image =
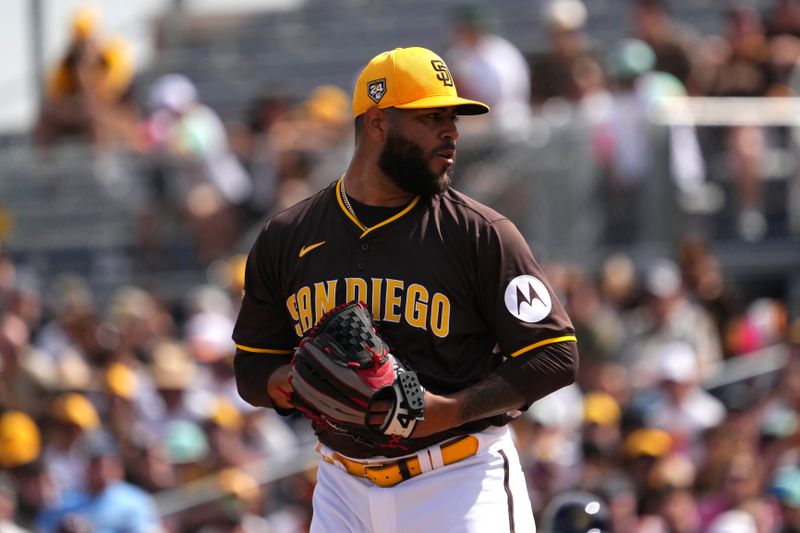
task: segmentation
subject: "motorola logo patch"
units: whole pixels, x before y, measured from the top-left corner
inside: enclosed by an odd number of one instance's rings
[[[548,316],[552,308],[552,302],[550,294],[544,284],[538,278],[528,275],[522,275],[513,279],[508,285],[505,291],[504,300],[508,311],[519,320],[530,323],[536,323]]]

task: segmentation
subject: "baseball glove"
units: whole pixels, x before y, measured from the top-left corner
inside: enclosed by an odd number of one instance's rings
[[[294,355],[289,379],[294,390],[290,398],[292,403],[305,416],[317,423],[322,429],[326,427],[375,443],[388,436],[410,437],[418,420],[423,420],[424,392],[415,373],[407,370],[389,352],[388,347],[375,330],[370,313],[362,302],[351,302],[337,307],[325,314],[301,341]],[[382,424],[373,425],[368,422],[374,406],[379,400],[383,406],[391,405]]]

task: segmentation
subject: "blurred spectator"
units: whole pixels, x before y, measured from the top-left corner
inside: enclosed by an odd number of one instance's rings
[[[767,20],[767,35],[771,37],[778,35],[788,35],[796,37],[800,37],[800,3],[796,0],[775,0],[772,4]]]
[[[30,352],[29,342],[30,333],[24,321],[15,314],[0,314],[0,408],[17,409],[36,414],[36,408],[40,391],[37,381],[29,370]]]
[[[263,219],[264,214],[272,211],[279,197],[279,184],[281,175],[283,148],[282,143],[284,138],[293,131],[290,125],[293,108],[292,98],[286,93],[269,88],[250,102],[246,109],[244,119],[240,122],[234,122],[229,126],[231,146],[252,178],[253,182],[253,196],[249,206],[248,222],[258,222]]]
[[[524,416],[517,420],[514,426],[523,467],[527,466],[527,480],[535,513],[539,512],[542,506],[556,494],[568,488],[574,483],[580,458],[580,430],[583,417],[582,394],[578,386],[573,384],[558,391],[534,403]]]
[[[622,437],[620,423],[622,412],[618,401],[611,395],[605,392],[593,391],[585,394],[583,400],[584,414],[582,424],[582,437],[584,447],[589,444],[606,457],[612,457],[618,448]]]
[[[780,343],[786,338],[787,320],[787,312],[782,303],[770,298],[758,298],[751,302],[734,318],[727,322],[725,332],[726,336],[725,341],[731,352],[736,355],[741,355],[754,352],[762,348]]]
[[[152,346],[150,358],[150,373],[157,395],[157,403],[151,407],[148,421],[150,429],[156,437],[162,438],[167,434],[170,424],[175,421],[186,421],[194,423],[203,419],[210,405],[211,395],[207,389],[209,376],[192,358],[184,343],[171,339],[161,339]]]
[[[115,350],[117,359],[131,357],[140,362],[146,361],[147,351],[155,339],[175,335],[176,331],[175,319],[169,309],[165,308],[165,303],[159,299],[152,293],[140,287],[132,286],[120,286],[114,291],[109,298],[106,310],[106,325],[116,338]]]
[[[75,355],[82,362],[88,364],[98,352],[96,329],[99,321],[95,299],[85,277],[73,274],[62,274],[55,279],[49,289],[50,300],[48,306],[52,313],[52,319],[43,325],[36,335],[35,345],[54,362]]]
[[[178,487],[178,475],[170,457],[165,442],[144,434],[139,436],[134,442],[128,443],[125,457],[126,473],[126,479],[150,493],[156,493]]]
[[[326,186],[343,174],[347,167],[353,148],[353,125],[351,103],[351,96],[337,86],[329,85],[322,85],[314,88],[307,97],[296,109],[293,124],[296,136],[295,141],[283,147],[287,151],[302,151],[311,162],[305,186],[307,190],[306,196]],[[285,192],[280,196],[289,196],[281,201],[283,205],[289,206],[293,196],[298,202],[300,191],[291,195],[293,189],[298,187],[285,179],[303,177],[286,175],[282,181],[281,190]],[[275,134],[281,134],[279,129]]]
[[[653,471],[659,459],[673,452],[673,438],[666,432],[657,428],[641,427],[629,433],[625,438],[622,445],[622,463],[640,495],[649,489]]]
[[[678,22],[669,14],[664,0],[637,0],[633,8],[634,36],[650,46],[655,56],[654,70],[671,74],[685,86],[689,94],[696,95],[703,91],[698,76],[702,74],[703,65],[698,63],[702,56],[695,52],[700,43],[699,35],[689,26]]]
[[[232,357],[235,348],[230,341],[230,333],[234,325],[233,312],[233,306],[227,294],[220,288],[211,285],[199,286],[192,290],[188,298],[187,307],[187,315],[185,319],[185,335],[189,351],[192,358],[201,363],[211,365],[212,370],[219,362],[223,368],[219,377],[219,381],[227,381],[228,373],[224,372],[225,359]]]
[[[30,533],[29,530],[22,528],[15,524],[16,512],[16,493],[13,486],[8,478],[2,473],[0,473],[0,533]]]
[[[544,4],[543,18],[549,37],[548,49],[542,55],[532,57],[530,61],[532,74],[531,91],[532,103],[537,106],[541,105],[551,98],[558,97],[573,101],[579,100],[587,92],[580,85],[578,70],[583,61],[592,61],[593,53],[585,27],[588,14],[586,8],[581,0],[552,0]]]
[[[771,50],[760,13],[752,7],[743,4],[735,6],[726,13],[724,42],[718,45],[717,59],[708,93],[712,96],[739,97],[758,97],[787,95],[788,73],[782,72],[783,66],[776,69],[770,58]],[[728,158],[728,168],[731,174],[732,204],[733,210],[737,215],[737,232],[742,239],[753,241],[762,239],[768,231],[763,202],[764,156],[769,140],[764,129],[757,126],[733,126],[722,131],[724,150]],[[790,64],[797,58],[796,52]]]
[[[639,531],[638,524],[637,494],[635,486],[629,477],[623,472],[617,471],[604,479],[597,492],[608,505],[609,517],[611,524],[611,531],[626,531],[634,532]]]
[[[597,377],[600,366],[615,359],[624,339],[624,327],[618,310],[601,298],[597,284],[589,277],[575,273],[571,278],[566,289],[565,305],[576,329],[576,333],[581,339],[581,365],[579,369],[578,382],[584,390],[595,388],[598,384],[590,382]]]
[[[699,526],[700,522],[696,499],[692,491],[686,488],[679,488],[669,487],[659,492],[656,510],[657,515],[663,516],[665,529],[672,533],[696,533],[700,531]]]
[[[268,533],[277,532],[264,517],[263,495],[261,489],[254,478],[243,469],[235,468],[223,468],[215,475],[214,482],[221,492],[220,498],[201,506],[184,519],[181,524],[184,531],[196,531],[200,533],[251,533]]]
[[[78,10],[72,19],[70,41],[63,56],[50,74],[45,101],[36,127],[35,136],[36,141],[46,145],[62,139],[88,140],[100,144],[114,144],[126,146],[136,146],[138,142],[137,135],[138,113],[132,99],[131,84],[134,74],[133,58],[129,43],[119,36],[104,39],[98,35],[100,12],[92,8],[85,7]]]
[[[629,310],[637,304],[638,276],[633,260],[625,253],[619,252],[611,255],[603,260],[597,280],[598,287],[602,300],[619,314]]]
[[[604,194],[607,205],[606,240],[615,243],[627,243],[651,239],[674,241],[681,228],[678,205],[683,197],[694,198],[705,183],[705,164],[694,127],[686,125],[672,125],[668,128],[655,127],[652,120],[653,113],[666,98],[686,96],[686,89],[676,77],[668,73],[655,70],[656,56],[652,48],[642,40],[629,38],[614,44],[608,55],[609,71],[611,78],[611,102],[605,109],[605,114],[597,114],[594,119],[596,129],[603,133],[601,148],[597,150],[598,163],[605,166],[606,180]],[[654,222],[656,220],[672,220],[675,227],[672,232]],[[657,161],[669,161],[668,165],[656,165]]]
[[[583,400],[584,412],[583,422],[581,426],[581,454],[582,460],[575,486],[581,490],[596,491],[602,487],[604,480],[618,471],[618,451],[622,442],[622,435],[620,426],[621,412],[620,405],[612,395],[603,392],[595,391],[586,393]]]
[[[74,516],[79,517],[91,527],[87,530],[98,532],[129,531],[133,533],[155,533],[162,530],[155,506],[151,497],[140,488],[123,481],[124,470],[116,444],[107,439],[98,439],[91,443],[88,462],[83,473],[85,489],[65,493],[62,504],[44,509],[37,518],[37,531],[44,533],[58,532],[64,522]]]
[[[8,473],[17,497],[14,523],[34,531],[37,516],[42,509],[48,506],[56,505],[59,500],[59,493],[52,480],[47,469],[39,459],[10,469]]]
[[[733,509],[720,514],[709,526],[708,533],[758,533],[759,531],[755,520],[751,514],[743,510]]]
[[[250,447],[244,438],[243,431],[244,422],[242,414],[238,411],[233,403],[227,398],[220,396],[213,403],[209,418],[204,424],[204,430],[208,438],[211,466],[214,471],[229,467],[240,467],[259,458],[261,451]]]
[[[655,56],[651,48],[643,41],[628,39],[615,45],[610,54],[610,70],[613,80],[613,102],[609,118],[610,128],[614,133],[612,154],[609,163],[606,195],[607,215],[606,239],[627,242],[640,236],[634,233],[639,228],[643,207],[643,187],[651,169],[653,155],[650,126],[642,99],[637,91],[637,80],[654,67]]]
[[[59,491],[70,491],[84,488],[85,472],[87,462],[86,451],[91,440],[101,428],[101,423],[95,407],[85,395],[74,392],[59,394],[50,405],[52,420],[49,425],[42,457]]]
[[[511,128],[525,125],[530,112],[530,69],[526,60],[517,46],[495,33],[494,25],[496,20],[490,8],[483,4],[466,4],[456,10],[452,24],[452,44],[445,54],[445,58],[459,91],[464,97],[477,99],[488,104],[492,108],[491,118],[502,128]]]
[[[201,102],[195,84],[182,74],[173,73],[164,75],[154,81],[149,91],[149,101],[152,112],[146,123],[146,132],[149,150],[167,157],[166,194],[168,206],[178,209],[185,218],[195,238],[200,261],[206,263],[220,257],[238,234],[242,207],[250,201],[253,190],[253,182],[231,149],[226,128],[217,113]],[[158,227],[151,227],[151,231],[158,231]]]
[[[754,523],[759,522],[774,522],[774,516],[769,516],[776,511],[769,506],[768,502],[762,494],[764,478],[763,466],[759,461],[758,456],[752,451],[741,451],[731,457],[723,474],[717,491],[700,501],[701,523],[703,528],[710,528],[719,527],[719,523],[727,519],[725,513],[732,510],[742,510],[746,508],[750,511],[748,514]]]
[[[684,284],[688,295],[699,303],[708,313],[717,327],[720,337],[724,342],[727,329],[734,317],[740,312],[738,299],[741,295],[736,294],[736,289],[726,282],[719,259],[708,240],[694,235],[687,235],[680,242],[677,262],[679,266]],[[722,348],[725,357],[732,355],[729,344],[725,343]]]
[[[208,435],[198,423],[190,420],[182,419],[175,419],[168,422],[164,430],[163,439],[167,456],[175,472],[177,486],[198,480],[212,472],[213,466],[211,459]]]
[[[130,365],[120,362],[113,362],[106,367],[102,373],[102,390],[105,394],[99,393],[95,395],[102,403],[100,410],[100,414],[108,431],[122,444],[128,444],[136,441],[138,435],[145,429],[142,420],[143,416],[140,402],[142,385],[136,372]]]
[[[630,367],[633,388],[640,389],[654,385],[658,379],[657,370],[663,347],[675,341],[687,342],[693,348],[698,360],[700,378],[706,378],[715,371],[715,366],[722,358],[721,344],[717,328],[705,310],[687,297],[677,265],[671,259],[654,261],[648,268],[644,280],[645,302],[627,314],[627,342],[621,358]]]
[[[793,468],[787,468],[778,472],[772,481],[771,490],[779,502],[781,516],[779,533],[795,533],[800,532],[800,468],[795,467]]]
[[[246,163],[253,177],[255,190],[250,206],[251,220],[259,225],[263,220],[263,215],[280,211],[301,200],[330,183],[345,171],[352,150],[353,126],[350,95],[336,85],[321,85],[313,88],[302,101],[295,103],[285,94],[270,92],[255,99],[248,113],[247,126],[236,126],[236,141],[237,151]]]
[[[673,450],[689,454],[696,459],[700,452],[698,447],[701,435],[708,429],[719,425],[725,417],[726,410],[722,402],[701,388],[699,366],[697,356],[692,346],[685,342],[676,341],[664,344],[651,364],[656,366],[658,388],[649,389],[646,393],[635,399],[634,403],[640,402],[640,407],[643,411],[643,420],[646,425],[666,430],[673,437]]]
[[[295,449],[302,442],[306,442],[313,439],[305,424],[291,425],[291,421],[279,415],[273,414],[262,409],[244,409],[242,433],[246,443],[251,447],[258,450],[268,456],[280,456],[290,450]]]

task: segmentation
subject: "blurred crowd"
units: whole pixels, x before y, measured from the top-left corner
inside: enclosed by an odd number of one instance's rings
[[[610,256],[595,277],[564,265],[547,265],[576,325],[582,357],[577,383],[537,402],[514,426],[524,463],[529,464],[528,477],[532,502],[544,531],[585,531],[587,516],[578,514],[553,523],[554,509],[590,495],[603,506],[593,518],[601,531],[645,533],[800,532],[800,402],[800,319],[791,320],[781,300],[764,298],[746,303],[741,301],[734,285],[726,281],[712,250],[700,240],[686,239],[674,257],[657,259],[640,270],[624,255]],[[765,348],[783,345],[787,353],[771,370],[731,371],[734,365],[766,359]]]
[[[621,24],[630,28],[628,37],[609,43],[593,38],[591,13],[581,0],[549,0],[538,5],[537,47],[524,47],[503,37],[501,23],[489,4],[468,4],[450,11],[441,49],[462,94],[490,103],[494,113],[463,123],[462,137],[490,133],[499,151],[507,139],[542,136],[544,131],[570,120],[581,127],[580,149],[590,155],[591,175],[579,179],[592,182],[594,197],[601,199],[602,244],[630,244],[643,240],[643,221],[653,216],[653,203],[672,206],[678,214],[728,212],[733,222],[728,236],[754,242],[778,234],[800,234],[800,177],[779,158],[794,158],[796,133],[790,123],[780,126],[735,125],[736,114],[716,119],[720,124],[700,127],[671,121],[662,104],[670,97],[784,97],[800,93],[800,1],[776,0],[762,12],[744,2],[717,9],[719,33],[703,33],[673,16],[666,0],[634,0]],[[298,201],[341,175],[352,151],[351,88],[323,85],[305,93],[292,89],[290,80],[254,91],[241,116],[221,118],[188,75],[157,70],[138,75],[130,48],[122,38],[103,34],[99,13],[88,9],[78,12],[72,22],[72,36],[62,60],[53,67],[34,138],[43,149],[66,139],[88,140],[100,148],[121,148],[147,157],[150,169],[139,179],[145,186],[139,228],[143,244],[157,251],[167,223],[180,223],[193,235],[201,263],[215,259],[262,217]],[[469,191],[471,181],[478,180],[463,163],[456,181]],[[781,221],[769,211],[777,195]],[[651,119],[658,114],[665,123],[655,128]]]
[[[10,524],[32,531],[182,531],[302,531],[305,527],[307,498],[313,478],[304,471],[267,490],[259,484],[257,464],[262,457],[282,462],[309,438],[308,431],[268,410],[252,408],[238,397],[233,377],[231,332],[242,283],[243,257],[232,258],[218,285],[199,286],[179,304],[170,306],[150,292],[138,287],[121,287],[102,309],[83,278],[67,274],[47,285],[3,256],[0,260],[0,323],[0,531],[16,531]],[[153,497],[175,488],[197,491],[201,488],[217,496],[209,502],[167,512]]]
[[[175,302],[147,287],[123,286],[101,303],[88,280],[70,273],[46,280],[4,251],[0,261],[0,532],[172,531],[293,533],[307,530],[315,468],[306,465],[276,482],[264,483],[264,472],[289,461],[292,452],[312,445],[306,423],[242,403],[234,387],[230,336],[243,285],[242,239],[269,214],[295,203],[341,175],[349,158],[353,139],[349,89],[323,85],[299,99],[276,86],[255,97],[240,121],[223,121],[187,75],[168,71],[139,81],[129,48],[121,38],[103,36],[98,11],[77,12],[65,56],[53,69],[34,137],[43,152],[63,140],[89,140],[98,151],[120,148],[147,156],[138,228],[142,254],[156,272],[173,223],[186,227],[193,239],[198,267],[215,266],[209,281]],[[544,265],[576,325],[582,361],[578,382],[537,403],[512,425],[528,475],[531,500],[543,531],[549,531],[554,506],[589,493],[603,502],[598,517],[615,533],[800,533],[800,319],[782,294],[753,298],[728,280],[710,241],[686,236],[670,255],[641,262],[622,252],[606,257],[595,271],[555,261]],[[470,5],[453,13],[450,45],[442,51],[463,95],[488,102],[495,112],[460,124],[462,135],[490,131],[499,136],[515,134],[568,106],[589,123],[590,151],[601,184],[607,238],[619,244],[635,242],[643,196],[657,164],[648,118],[653,102],[663,96],[787,96],[800,92],[800,0],[776,0],[767,13],[738,5],[724,12],[724,34],[706,35],[675,19],[661,0],[637,0],[631,4],[632,35],[617,43],[599,43],[590,38],[590,14],[580,0],[542,2],[546,47],[526,51],[502,36],[487,6]],[[742,239],[759,240],[770,232],[763,207],[765,156],[770,143],[790,145],[792,132],[744,126],[699,130],[685,125],[669,128],[669,166],[675,192],[687,202],[701,202],[708,190],[709,146],[723,155],[737,211],[736,230]],[[709,386],[736,362],[749,369],[724,386]],[[775,369],[758,364],[777,347],[784,358]]]
[[[3,256],[0,268],[0,531],[82,532],[113,531],[306,532],[314,479],[313,462],[300,463],[293,474],[274,483],[258,476],[291,461],[295,451],[313,447],[308,426],[301,417],[285,417],[241,402],[234,387],[230,334],[242,287],[244,256],[228,257],[214,282],[196,288],[183,301],[171,304],[142,287],[120,287],[105,306],[99,306],[84,279],[70,274],[48,282]],[[543,522],[550,503],[579,492],[602,499],[607,530],[621,533],[800,532],[800,323],[779,298],[744,299],[726,280],[712,249],[702,241],[687,240],[676,254],[640,266],[623,253],[609,256],[596,276],[565,264],[544,265],[575,323],[582,357],[578,382],[534,404],[512,427],[527,471],[532,505]],[[739,362],[751,370],[724,373],[724,367]],[[776,348],[781,358],[771,366],[762,364]],[[709,387],[722,374],[729,382]],[[722,527],[733,519],[738,524],[734,530]]]
[[[771,232],[765,204],[765,183],[770,177],[766,158],[771,149],[794,151],[793,132],[789,123],[772,128],[737,124],[735,113],[711,119],[711,126],[696,128],[691,123],[670,122],[669,108],[660,107],[674,97],[795,97],[800,90],[800,3],[795,0],[775,0],[767,11],[758,11],[753,3],[735,2],[714,8],[720,22],[720,33],[702,33],[687,22],[674,17],[670,8],[684,3],[661,0],[634,0],[621,25],[630,26],[630,35],[616,42],[594,40],[590,12],[581,0],[552,0],[541,3],[541,30],[546,36],[544,45],[530,51],[499,36],[495,17],[487,6],[471,5],[454,13],[454,39],[447,55],[460,91],[492,104],[495,126],[506,132],[525,131],[532,115],[552,122],[581,119],[590,133],[586,149],[592,151],[594,170],[601,180],[598,194],[605,206],[605,240],[629,244],[641,237],[636,230],[645,216],[647,190],[663,190],[685,212],[719,209],[719,189],[724,189],[728,207],[735,216],[735,236],[747,241],[761,240]],[[797,196],[797,177],[793,174],[779,177],[787,180]],[[662,119],[661,129],[653,127],[654,116]],[[659,167],[668,167],[666,179],[658,172]]]

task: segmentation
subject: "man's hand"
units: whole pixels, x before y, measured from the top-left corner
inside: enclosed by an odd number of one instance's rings
[[[418,438],[424,437],[456,427],[468,422],[503,414],[519,409],[524,405],[525,399],[518,391],[502,378],[496,375],[492,375],[484,380],[466,389],[450,395],[438,395],[425,391],[425,418],[417,423],[412,438]]]
[[[289,375],[292,367],[288,364],[280,367],[272,373],[268,381],[267,388],[267,392],[272,401],[273,405],[285,409],[289,409],[294,408],[290,402],[290,397],[293,389],[289,380]]]

